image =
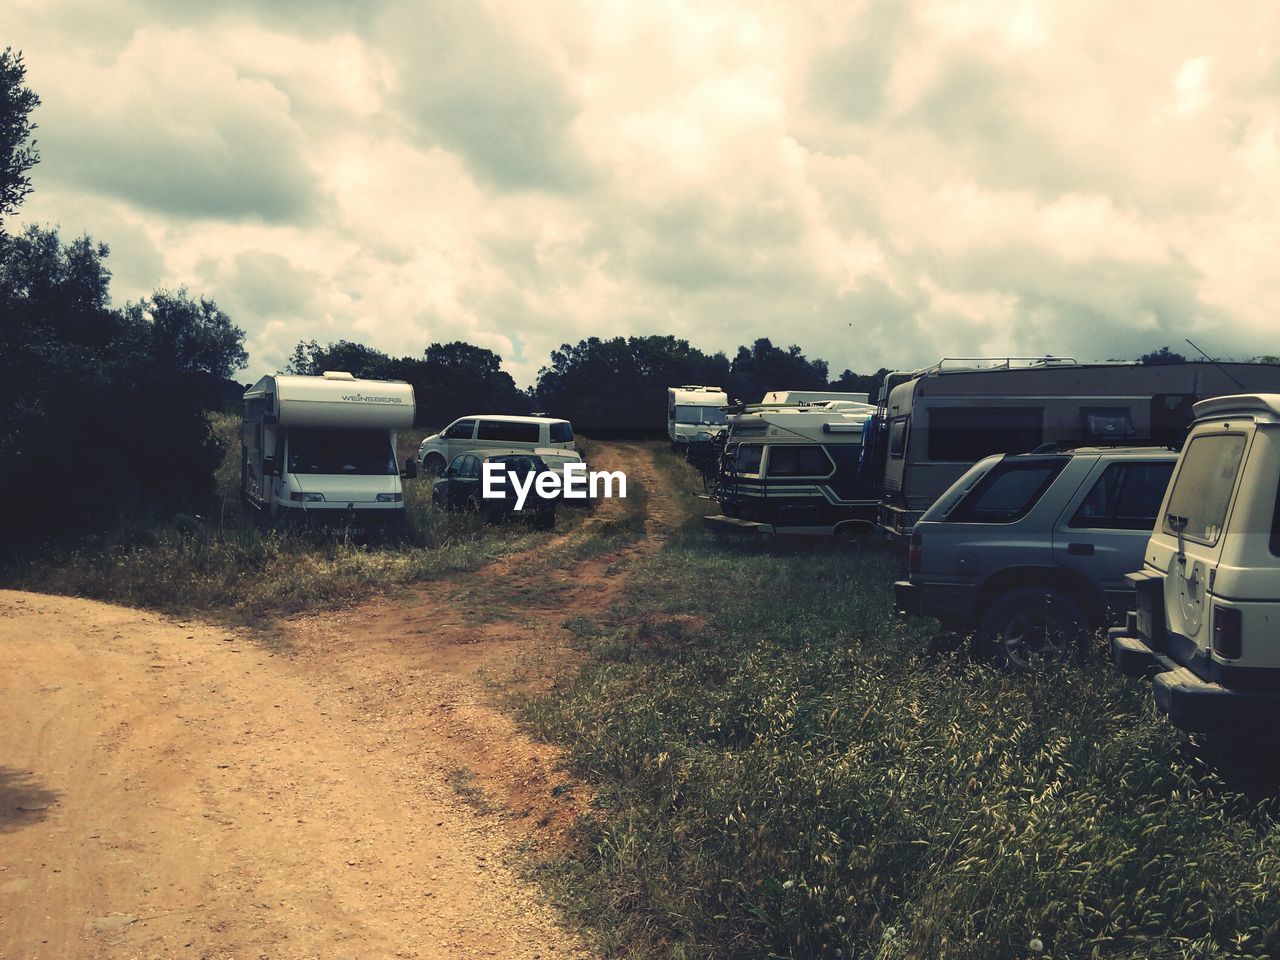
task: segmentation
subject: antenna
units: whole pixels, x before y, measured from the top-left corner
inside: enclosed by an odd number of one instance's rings
[[[1218,362],[1211,357],[1197,345],[1188,338],[1184,338],[1186,342],[1201,354],[1207,360],[1212,363],[1243,391],[1247,392],[1247,388]]]

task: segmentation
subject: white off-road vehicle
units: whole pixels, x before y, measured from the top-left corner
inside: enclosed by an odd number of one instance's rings
[[[1223,396],[1195,404],[1193,425],[1146,548],[1143,569],[1128,576],[1136,589],[1136,607],[1125,627],[1112,631],[1111,646],[1118,667],[1129,676],[1151,676],[1156,703],[1176,726],[1187,731],[1257,737],[1280,734],[1280,394]]]

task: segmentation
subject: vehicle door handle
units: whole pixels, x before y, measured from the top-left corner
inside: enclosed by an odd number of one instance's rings
[[[1088,543],[1069,543],[1067,547],[1068,554],[1074,556],[1093,556],[1095,552],[1094,544]]]

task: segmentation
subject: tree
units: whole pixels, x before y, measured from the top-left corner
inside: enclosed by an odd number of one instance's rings
[[[26,172],[40,160],[34,142],[27,143],[36,127],[30,120],[30,114],[40,102],[39,97],[25,85],[26,68],[21,54],[7,47],[0,54],[0,227],[7,215],[13,213],[32,188]]]
[[[709,356],[672,335],[605,339],[592,337],[552,352],[550,365],[540,369],[534,393],[537,406],[550,414],[571,419],[578,428],[605,433],[656,433],[666,430],[666,388],[686,384],[724,385],[729,376],[729,364],[723,353]]]
[[[1165,365],[1183,363],[1187,362],[1187,357],[1172,351],[1169,346],[1163,346],[1157,350],[1144,355],[1140,359],[1140,363],[1148,365]]]
[[[731,394],[734,398],[756,403],[770,390],[824,390],[828,388],[828,366],[826,361],[818,359],[811,361],[804,356],[799,346],[793,345],[784,350],[774,346],[768,338],[759,338],[749,347],[741,345],[732,363]]]
[[[891,372],[886,368],[881,368],[873,374],[869,375],[856,374],[847,369],[843,371],[840,377],[830,382],[829,387],[832,391],[849,392],[863,392],[868,394],[870,402],[875,403],[878,398],[880,389],[886,376]]]

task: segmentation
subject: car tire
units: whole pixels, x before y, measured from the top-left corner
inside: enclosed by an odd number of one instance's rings
[[[446,462],[442,455],[433,452],[428,454],[423,458],[422,465],[422,470],[425,475],[438,477],[444,473],[446,468]]]
[[[1001,666],[1029,670],[1072,659],[1084,649],[1091,629],[1087,616],[1078,602],[1062,591],[1051,587],[1020,587],[998,595],[983,614],[976,635],[976,651],[981,658]]]

